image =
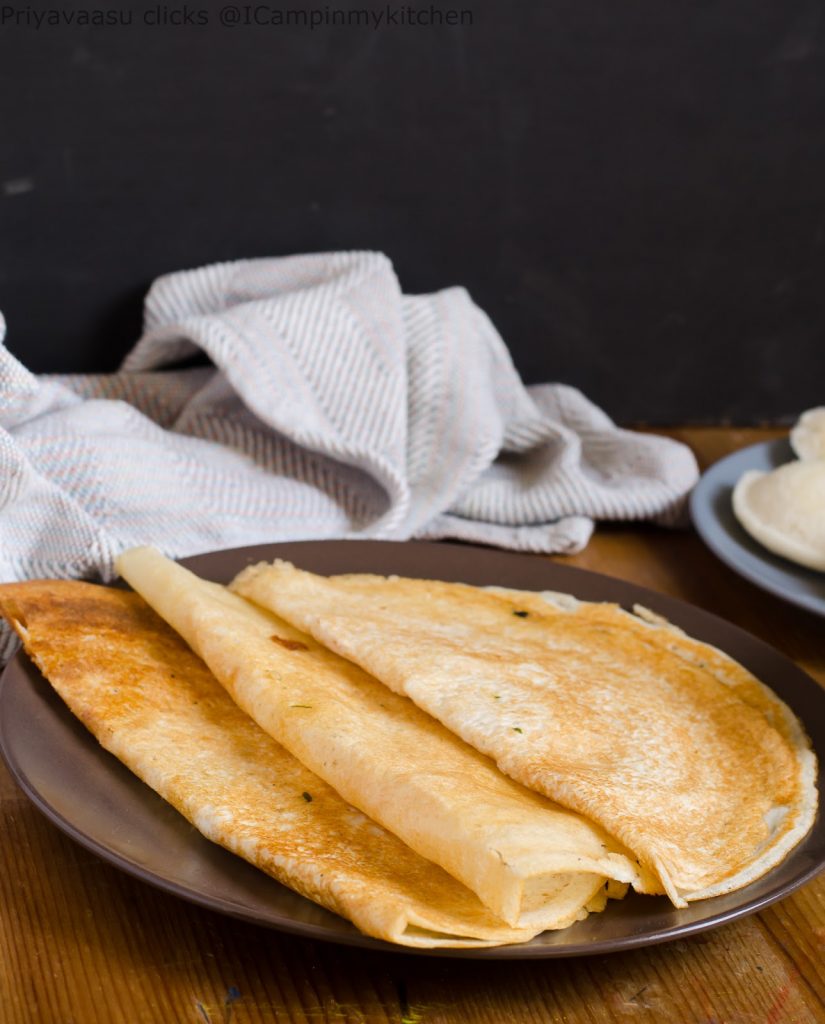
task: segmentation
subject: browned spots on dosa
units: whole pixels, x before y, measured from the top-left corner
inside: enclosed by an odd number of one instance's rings
[[[287,639],[274,634],[270,638],[272,641],[289,650],[307,650],[309,649],[307,645],[300,641]]]

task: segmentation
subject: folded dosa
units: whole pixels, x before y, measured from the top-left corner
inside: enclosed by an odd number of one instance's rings
[[[412,947],[466,947],[518,942],[530,938],[536,929],[512,929],[495,918],[469,890],[352,807],[259,728],[231,699],[185,643],[135,594],[80,582],[40,581],[0,586],[0,610],[20,635],[28,653],[71,710],[110,751],[188,819],[204,836],[241,856],[306,897],[353,921],[363,933]]]
[[[659,620],[634,616],[611,604],[589,603],[431,581],[358,575],[324,578],[281,562],[247,568],[231,586],[237,592],[274,611],[413,701],[495,762],[505,774],[600,823],[655,873],[675,905],[742,887],[776,865],[810,828],[816,812],[815,759],[805,735],[789,709],[741,666],[707,645],[691,639]]]
[[[198,653],[237,703],[265,730],[348,801],[465,884],[497,915],[513,926],[545,929],[566,927],[596,905],[590,902],[610,881],[646,887],[637,863],[601,828],[504,776],[496,766],[402,696],[394,694],[358,667],[332,653],[273,614],[256,607],[221,586],[203,580],[148,547],[124,552],[117,561],[118,571]]]

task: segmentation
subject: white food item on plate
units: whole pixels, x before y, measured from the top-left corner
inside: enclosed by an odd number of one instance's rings
[[[809,409],[801,415],[791,432],[790,437],[791,446],[799,459],[804,461],[825,459],[825,406]]]
[[[733,508],[738,521],[751,536],[770,551],[810,569],[825,571],[825,459],[790,462],[768,473],[751,470],[742,475],[733,491]]]

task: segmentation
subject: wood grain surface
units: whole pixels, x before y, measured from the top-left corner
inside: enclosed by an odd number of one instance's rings
[[[219,916],[163,894],[113,869],[50,826],[0,769],[0,1024],[273,1024],[372,1024],[599,1024],[620,1021],[690,1024],[802,1024],[825,1021],[825,875],[759,914],[685,941],[620,954],[556,961],[504,962],[450,960],[368,952],[292,938]],[[692,533],[643,527],[601,528],[585,551],[564,562],[628,579],[685,599],[725,617],[769,641],[825,684],[825,622],[754,588],[721,565]],[[712,429],[672,431],[691,444],[703,465],[745,444],[775,436],[777,432]]]

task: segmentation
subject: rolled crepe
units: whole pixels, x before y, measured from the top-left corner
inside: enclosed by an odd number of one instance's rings
[[[603,829],[505,777],[494,765],[406,699],[391,692],[361,669],[329,651],[281,619],[213,583],[202,580],[149,547],[124,552],[117,561],[118,571],[204,660],[234,699],[260,726],[348,801],[469,887],[489,909],[514,927],[561,928],[584,916],[610,880],[624,884],[608,891],[621,895],[627,882],[645,888],[638,864]]]
[[[591,818],[619,840],[657,877],[675,905],[743,887],[776,865],[810,828],[816,813],[815,758],[797,720],[782,702],[743,668],[713,648],[685,636],[660,620],[629,615],[617,606],[513,592],[496,593],[460,584],[360,575],[324,578],[280,562],[247,568],[231,585],[235,591],[273,610],[410,699],[496,763],[514,779]]]
[[[137,595],[81,582],[38,581],[0,586],[0,610],[20,635],[26,650],[68,706],[104,746],[181,813],[209,839],[234,852],[309,899],[351,920],[362,931],[377,938],[417,948],[487,946],[528,940],[537,928],[513,929],[495,918],[468,889],[342,800],[337,793],[276,743],[239,709],[191,650]]]

